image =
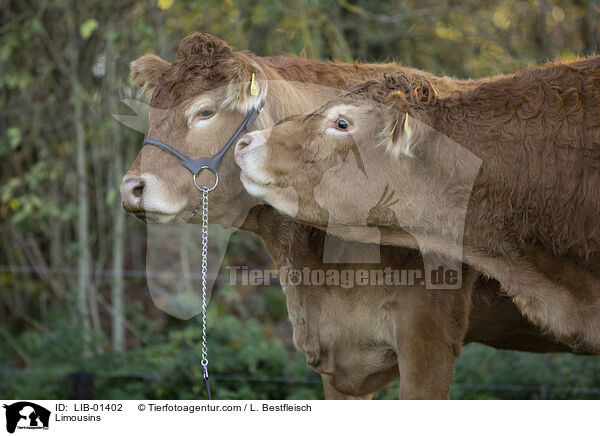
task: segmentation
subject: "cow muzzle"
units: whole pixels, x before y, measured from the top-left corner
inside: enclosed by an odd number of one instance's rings
[[[250,133],[241,138],[236,145],[235,150],[235,160],[242,172],[242,181],[249,178],[257,184],[267,186],[273,184],[274,180],[269,174],[265,167],[265,163],[267,159],[267,148],[266,144],[270,131],[271,130],[257,131]]]

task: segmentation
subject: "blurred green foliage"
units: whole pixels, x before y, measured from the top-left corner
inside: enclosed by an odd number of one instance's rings
[[[138,96],[128,77],[128,63],[149,50],[171,60],[181,38],[193,31],[205,31],[223,38],[237,50],[249,49],[263,56],[305,52],[309,58],[368,62],[394,60],[435,73],[467,77],[496,75],[556,58],[569,59],[596,52],[598,39],[598,0],[401,1],[383,2],[372,0],[176,0],[55,1],[5,0],[0,7],[0,306],[0,396],[7,398],[66,398],[73,394],[66,383],[68,374],[85,371],[95,375],[94,398],[201,398],[205,395],[200,367],[200,328],[197,320],[180,322],[152,307],[143,278],[127,277],[125,295],[126,351],[115,350],[112,340],[114,276],[94,273],[89,280],[90,329],[82,327],[77,300],[77,263],[85,252],[76,229],[84,207],[89,214],[88,231],[92,270],[110,271],[115,241],[114,225],[121,211],[118,189],[121,177],[134,158],[141,135],[117,124],[111,113],[130,113],[118,100]],[[303,355],[293,349],[283,294],[278,287],[246,288],[220,284],[210,304],[209,324],[211,373],[217,398],[321,398],[322,392],[317,375],[306,367]],[[600,364],[597,358],[505,352],[471,344],[458,361],[452,398],[600,398]],[[257,238],[234,234],[225,261],[231,264],[270,267],[270,260]],[[125,270],[144,271],[145,228],[128,219],[122,239]],[[83,186],[89,202],[83,206],[78,191],[82,170],[87,176]],[[395,385],[378,393],[377,398],[395,398],[397,390]],[[83,167],[79,166],[77,146],[83,142]],[[567,388],[590,388],[591,392],[567,392]]]
[[[68,388],[66,380],[68,374],[83,372],[93,374],[95,379],[94,398],[130,399],[143,398],[166,399],[206,399],[202,368],[200,364],[202,331],[198,320],[189,321],[179,328],[148,332],[148,343],[125,353],[104,352],[82,358],[82,342],[76,329],[69,323],[57,318],[47,325],[48,333],[27,330],[14,340],[28,359],[27,370],[8,365],[0,368],[0,390],[3,398],[68,398],[72,393]],[[214,303],[209,310],[210,366],[213,391],[218,399],[318,399],[320,395],[320,379],[305,365],[303,355],[292,350],[280,339],[269,333],[266,327],[255,319],[242,321]],[[0,349],[5,356],[14,352],[7,341],[3,341]],[[97,337],[95,341],[101,345],[107,338]]]
[[[26,369],[4,364],[0,369],[0,391],[4,398],[24,399],[31,398],[69,398],[73,393],[68,387],[67,378],[68,374],[84,372],[94,375],[93,399],[206,399],[201,365],[201,331],[199,319],[188,321],[167,329],[152,324],[144,333],[145,344],[124,353],[104,352],[82,358],[82,342],[76,328],[57,313],[47,325],[48,332],[26,330],[13,339],[23,355],[28,357]],[[306,366],[303,355],[292,348],[273,333],[272,325],[251,317],[245,321],[233,315],[222,304],[214,303],[209,309],[210,371],[213,394],[219,399],[322,399],[320,378]],[[594,399],[600,395],[600,364],[597,358],[563,354],[545,355],[495,350],[485,346],[474,344],[466,347],[457,363],[451,399]],[[375,394],[376,399],[397,399],[398,387],[397,382]],[[0,351],[4,356],[14,354],[13,344],[5,340],[3,329]],[[106,343],[105,337],[95,337],[97,344]],[[284,304],[280,304],[278,310],[285,310]]]

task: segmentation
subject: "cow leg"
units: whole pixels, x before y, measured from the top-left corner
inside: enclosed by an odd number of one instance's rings
[[[471,268],[463,267],[462,288],[455,290],[437,290],[407,289],[404,301],[400,302],[401,306],[395,310],[396,315],[394,319],[400,381],[399,399],[448,399],[453,376],[455,359],[459,356],[468,325],[472,288],[479,274]]]
[[[402,344],[402,349],[398,353],[398,361],[400,376],[400,386],[399,399],[448,399],[451,384],[454,372],[454,364],[456,356],[452,346],[436,341],[428,341],[424,343],[420,337],[411,342],[411,338],[405,338]]]
[[[354,396],[346,395],[336,390],[333,386],[331,382],[331,377],[326,374],[321,374],[323,384],[324,396],[325,400],[371,400],[373,395],[372,393],[367,395],[359,396]]]
[[[402,304],[403,310],[396,310],[395,330],[400,380],[400,399],[448,399],[453,376],[455,359],[460,355],[461,347],[467,330],[472,288],[478,273],[469,268],[464,268],[462,288],[454,291],[448,290],[440,290],[408,292]]]

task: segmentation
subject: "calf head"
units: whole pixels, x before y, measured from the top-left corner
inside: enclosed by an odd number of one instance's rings
[[[374,213],[384,213],[385,207],[400,200],[407,202],[415,201],[406,193],[390,187],[382,173],[393,174],[408,185],[415,173],[421,169],[421,165],[415,157],[432,130],[411,115],[414,111],[409,104],[404,91],[391,90],[389,78],[381,82],[373,81],[323,106],[313,114],[288,118],[270,129],[252,132],[241,139],[236,146],[236,161],[242,170],[241,179],[248,193],[268,202],[284,213],[314,224],[327,225],[333,213],[338,224],[363,225],[368,224]],[[420,95],[435,95],[435,88],[428,86],[427,91],[419,90]],[[394,222],[393,214],[387,217]],[[380,97],[386,89],[387,95]],[[392,223],[377,222],[382,225]]]

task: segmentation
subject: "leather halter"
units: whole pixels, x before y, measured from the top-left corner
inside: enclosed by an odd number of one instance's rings
[[[245,129],[249,131],[265,105],[266,99],[265,95],[265,99],[261,99],[259,105],[251,110],[243,121],[222,149],[217,154],[210,158],[203,158],[193,159],[179,152],[172,147],[159,140],[151,138],[145,138],[143,142],[142,147],[147,144],[155,146],[174,156],[180,161],[181,165],[193,174],[193,181],[197,189],[201,191],[206,190],[209,192],[215,189],[218,184],[218,170],[227,151],[235,142]],[[211,188],[199,186],[196,179],[199,173],[206,169],[215,174],[215,183]],[[251,90],[251,95],[257,95],[257,90],[254,80],[254,73],[252,73]],[[260,70],[264,72],[261,66],[257,64]]]
[[[145,138],[142,145],[143,146],[147,144],[158,147],[177,158],[180,162],[182,166],[192,173],[195,186],[199,190],[204,189],[198,185],[196,179],[199,173],[204,170],[208,170],[214,174],[216,179],[213,187],[209,188],[203,187],[210,191],[214,190],[218,183],[218,176],[217,172],[222,162],[224,156],[228,150],[235,142],[245,129],[249,131],[263,108],[266,100],[262,100],[257,108],[253,108],[221,150],[217,154],[210,158],[203,158],[193,159],[179,152],[172,147],[159,140],[151,138]]]

